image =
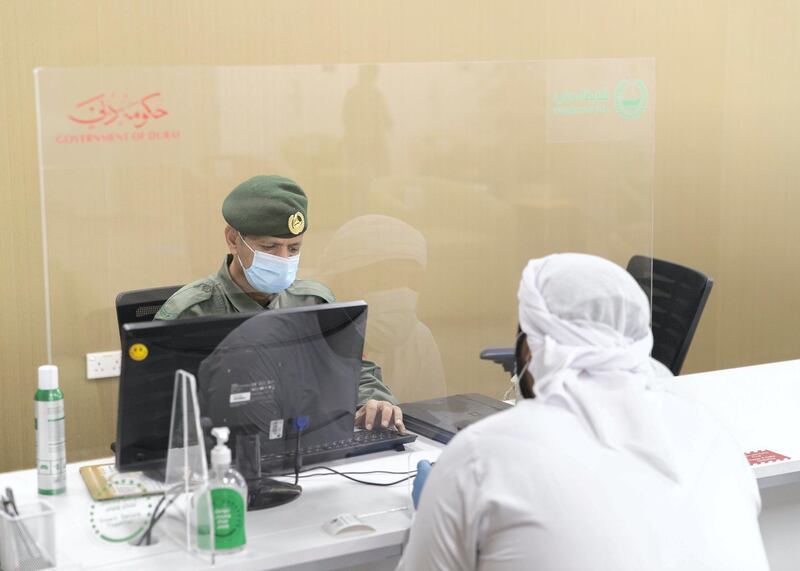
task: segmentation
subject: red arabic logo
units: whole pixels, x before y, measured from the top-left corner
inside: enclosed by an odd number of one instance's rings
[[[99,125],[120,125],[130,122],[134,128],[139,129],[145,126],[151,120],[156,120],[166,116],[170,113],[161,107],[158,100],[161,96],[161,92],[155,92],[131,102],[125,94],[120,104],[116,104],[116,97],[114,93],[97,95],[76,104],[74,114],[67,114],[70,120],[81,125],[87,125],[89,129],[93,129]]]

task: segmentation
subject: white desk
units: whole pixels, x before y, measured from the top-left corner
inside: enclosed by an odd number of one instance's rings
[[[376,487],[355,483],[335,475],[301,479],[304,490],[300,498],[284,506],[247,513],[247,530],[248,548],[242,553],[218,557],[215,567],[223,569],[252,570],[289,569],[293,571],[339,569],[393,569],[398,560],[408,532],[412,510],[410,481],[390,487]],[[160,540],[155,546],[143,547],[107,543],[96,537],[89,526],[88,516],[92,501],[79,473],[80,466],[100,461],[71,464],[68,468],[66,494],[47,499],[56,509],[58,569],[98,569],[131,570],[152,569],[186,570],[208,567],[201,559],[182,550],[171,540],[156,533]],[[407,452],[384,452],[353,461],[336,461],[325,463],[340,470],[377,470],[406,471],[414,469],[421,458],[436,459],[442,445],[421,437],[417,441],[406,446]],[[322,524],[337,515],[348,512],[357,515],[375,528],[375,532],[333,537],[322,529]],[[0,487],[12,486],[20,505],[36,499],[36,478],[33,470],[0,474]],[[370,474],[359,478],[376,481],[395,481],[403,476]]]
[[[337,476],[303,479],[304,494],[296,501],[280,507],[247,514],[248,549],[243,553],[217,559],[219,569],[289,569],[293,571],[338,569],[391,570],[399,558],[411,519],[410,482],[389,488],[371,487],[349,482]],[[790,460],[754,467],[763,499],[761,527],[772,571],[794,571],[800,567],[800,437],[800,360],[678,377],[671,384],[672,390],[701,402],[730,428],[745,451],[767,449],[789,456]],[[92,536],[86,517],[92,502],[78,472],[79,465],[70,465],[68,475],[68,492],[50,500],[56,508],[59,569],[169,569],[173,571],[206,567],[199,559],[184,552],[166,538],[150,548],[107,544]],[[441,445],[420,437],[405,453],[387,452],[354,462],[329,462],[353,470],[383,470],[406,471],[414,468],[418,459],[438,457]],[[377,530],[372,533],[349,537],[331,537],[321,529],[321,523],[345,511],[359,515]],[[35,498],[35,473],[31,470],[0,474],[0,487],[12,486],[21,504]]]
[[[796,571],[800,566],[800,459],[800,360],[789,361],[678,377],[672,386],[673,391],[699,401],[728,427],[739,442],[744,452],[766,449],[792,458],[774,463],[754,466],[762,496],[761,531],[772,571]]]
[[[792,458],[778,462],[753,466],[761,489],[792,483],[800,483],[800,389],[800,360],[795,360],[677,377],[670,387],[671,391],[700,402],[729,429],[739,442],[744,452],[766,449]]]

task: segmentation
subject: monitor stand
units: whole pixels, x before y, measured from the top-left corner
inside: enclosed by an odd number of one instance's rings
[[[248,488],[247,509],[251,511],[275,507],[293,501],[302,494],[302,486],[268,477],[261,471],[261,456],[260,433],[255,433],[238,433],[235,440],[236,464],[239,471],[244,477],[247,482]]]
[[[258,479],[248,480],[248,490],[247,507],[248,511],[264,509],[274,507],[285,504],[294,500],[300,496],[302,492],[302,486],[286,482],[279,481],[272,478],[263,477]]]
[[[163,467],[146,469],[141,472],[145,477],[153,480],[162,483],[166,482],[166,466]]]

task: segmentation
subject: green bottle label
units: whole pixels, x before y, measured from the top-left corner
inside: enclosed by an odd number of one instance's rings
[[[215,549],[222,551],[242,547],[246,544],[245,527],[245,509],[242,497],[236,490],[229,488],[218,488],[211,491],[211,499],[213,507],[215,542]]]
[[[42,389],[37,389],[34,399],[36,401],[43,402],[63,400],[63,392],[58,388],[48,390]]]

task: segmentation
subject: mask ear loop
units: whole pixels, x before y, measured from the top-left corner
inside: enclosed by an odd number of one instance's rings
[[[254,256],[254,258],[256,253],[253,248],[249,246],[242,235],[238,230],[237,233],[242,241],[248,249],[250,249]],[[244,266],[238,253],[237,252],[236,257],[242,270],[245,271],[246,268]],[[252,268],[252,264],[251,262],[251,266]]]
[[[509,387],[503,396],[503,400],[512,400],[517,401],[522,400],[523,396],[520,387],[520,380],[527,371],[531,363],[531,358],[526,362],[521,369],[517,369],[519,364],[516,357],[519,353],[521,344],[524,339],[524,333],[519,329],[515,342],[514,363],[514,373],[510,379],[511,387]]]

